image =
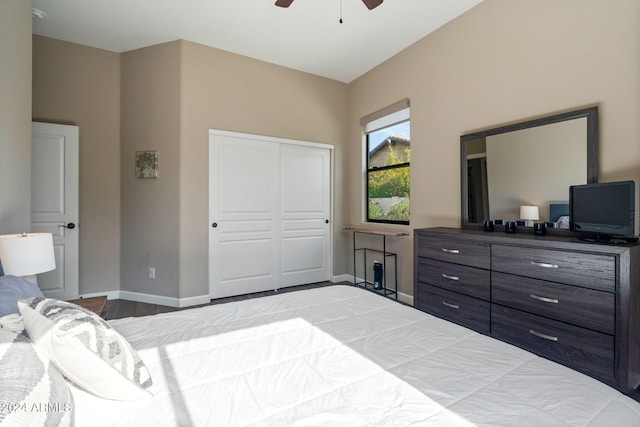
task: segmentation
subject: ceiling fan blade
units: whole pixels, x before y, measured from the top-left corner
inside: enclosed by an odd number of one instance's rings
[[[294,0],[276,0],[275,5],[281,7],[286,8],[290,6],[293,1]]]
[[[371,10],[377,7],[383,3],[383,0],[362,0],[363,2],[369,10]]]

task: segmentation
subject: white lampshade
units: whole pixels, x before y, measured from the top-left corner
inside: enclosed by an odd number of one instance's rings
[[[520,209],[520,219],[529,220],[539,220],[539,211],[537,206],[521,206]]]
[[[0,235],[0,260],[5,275],[24,276],[34,275],[52,270],[56,268],[52,234],[50,233],[25,233],[21,234]]]

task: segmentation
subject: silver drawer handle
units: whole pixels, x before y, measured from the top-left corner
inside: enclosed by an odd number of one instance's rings
[[[534,294],[530,294],[530,297],[536,300],[548,303],[558,304],[560,300],[556,299],[539,296]]]
[[[529,332],[533,335],[546,340],[557,342],[558,340],[558,338],[556,337],[540,333],[530,329]]]
[[[460,252],[459,250],[455,249],[450,249],[442,248],[442,251],[446,253],[457,254],[461,253]]]
[[[554,264],[544,263],[532,261],[529,263],[532,265],[541,267],[546,268],[558,268],[558,265]]]
[[[459,309],[460,308],[459,305],[456,305],[445,302],[447,301],[442,301],[442,304],[446,306],[447,307],[455,309]]]
[[[441,276],[444,278],[451,280],[458,281],[459,279],[459,277],[455,276],[453,276],[442,273]]]

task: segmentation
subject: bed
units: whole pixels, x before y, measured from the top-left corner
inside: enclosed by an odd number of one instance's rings
[[[396,425],[497,426],[501,425],[560,426],[640,426],[640,404],[596,380],[520,349],[363,290],[347,285],[320,288],[147,317],[122,319],[110,322],[135,348],[149,369],[154,382],[152,398],[125,402],[101,399],[76,387],[71,388],[75,403],[76,426],[205,425]]]
[[[71,384],[75,426],[222,426],[245,425],[268,426],[368,426],[372,425],[505,426],[640,426],[640,404],[597,380],[523,350],[353,286],[338,285],[143,317],[120,319],[109,322],[135,349],[151,374],[153,397],[124,401],[104,399]]]

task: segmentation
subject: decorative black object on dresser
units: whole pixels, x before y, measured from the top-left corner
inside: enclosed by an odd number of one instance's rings
[[[518,346],[592,376],[626,393],[632,393],[640,383],[640,244],[608,245],[587,243],[571,237],[522,234],[487,233],[482,231],[447,228],[429,228],[414,230],[414,291],[416,308]]]

